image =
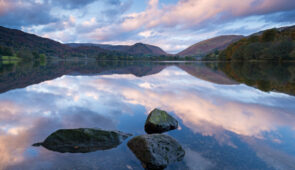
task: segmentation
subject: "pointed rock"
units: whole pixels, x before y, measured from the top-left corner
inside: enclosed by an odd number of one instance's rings
[[[157,133],[162,133],[168,131],[173,130],[178,128],[178,121],[167,113],[166,111],[160,110],[158,109],[154,109],[149,115],[145,123],[145,130],[148,134]]]

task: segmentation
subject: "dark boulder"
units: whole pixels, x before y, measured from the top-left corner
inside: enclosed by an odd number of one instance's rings
[[[150,134],[146,135],[136,136],[128,142],[128,146],[139,160],[140,160],[144,168],[149,169],[163,169],[167,167],[170,163],[172,163],[183,160],[185,153],[185,152],[182,147],[176,140],[169,136],[162,134]]]
[[[105,150],[110,149],[116,147],[120,144],[126,139],[133,135],[125,133],[118,131],[108,131],[99,129],[81,128],[78,129],[60,129],[53,133],[44,140],[44,142],[40,143],[33,144],[33,146],[39,146],[41,145],[46,148],[50,150],[59,152],[63,153],[67,152],[74,153],[81,153],[92,152],[98,150]]]
[[[167,113],[168,112],[164,111],[158,109],[154,109],[149,115],[145,123],[145,130],[148,134],[155,133],[162,133],[171,130],[177,129],[178,127],[178,121]]]

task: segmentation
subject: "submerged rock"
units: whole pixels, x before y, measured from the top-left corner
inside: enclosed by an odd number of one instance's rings
[[[120,144],[126,139],[133,135],[125,133],[118,131],[108,131],[99,129],[81,128],[78,129],[60,129],[53,133],[44,140],[44,142],[40,143],[33,144],[33,146],[39,146],[41,145],[46,148],[50,150],[59,152],[63,153],[67,152],[74,153],[83,153],[90,152],[98,150],[105,150],[110,149],[116,147]]]
[[[148,134],[155,133],[160,133],[165,132],[171,130],[177,129],[178,127],[178,121],[171,116],[165,111],[160,110],[158,109],[154,109],[149,115],[145,123],[145,130]]]
[[[128,146],[136,156],[142,163],[144,168],[149,169],[162,169],[167,168],[168,164],[182,160],[185,154],[185,152],[181,146],[176,140],[169,136],[162,134],[148,134],[150,135],[145,135],[137,136],[132,139],[128,142]]]

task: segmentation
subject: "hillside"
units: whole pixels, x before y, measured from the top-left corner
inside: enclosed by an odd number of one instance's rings
[[[220,36],[206,40],[200,42],[195,44],[180,52],[178,55],[183,56],[197,56],[199,57],[204,56],[208,54],[217,50],[221,50],[225,49],[228,45],[241,39],[244,36],[238,35],[226,35],[224,36]]]
[[[153,55],[157,56],[162,55],[167,55],[167,53],[160,48],[156,46],[150,45],[149,44],[137,43],[133,45],[129,46],[130,45],[116,45],[100,44],[96,44],[86,43],[82,44],[76,43],[70,43],[66,45],[68,45],[71,47],[99,47],[103,49],[113,51],[125,53],[132,55],[141,55],[148,56]]]
[[[19,30],[6,28],[1,26],[0,27],[0,46],[3,46],[11,48],[16,52],[22,50],[37,51],[35,52],[41,53],[45,53],[49,55],[56,56],[62,56],[69,51],[71,51],[69,47],[58,42],[45,38],[40,37],[33,34],[26,33]]]
[[[211,54],[205,57],[207,59],[230,60],[295,60],[295,26],[291,27],[275,28],[256,33],[248,37],[246,37],[230,45],[224,50],[218,54]]]
[[[76,57],[95,56],[100,53],[108,51],[98,47],[81,47],[73,48],[66,45],[53,40],[37,36],[37,35],[26,33],[19,30],[6,28],[0,26],[0,48],[7,48],[10,54],[11,55],[15,54],[19,57],[34,57],[34,55],[45,54],[46,56],[61,57]]]

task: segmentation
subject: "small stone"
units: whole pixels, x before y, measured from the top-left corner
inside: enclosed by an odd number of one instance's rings
[[[154,109],[149,115],[145,123],[145,130],[148,134],[157,133],[162,133],[168,131],[173,130],[178,128],[178,121],[167,113],[166,111],[160,110],[158,109]]]

